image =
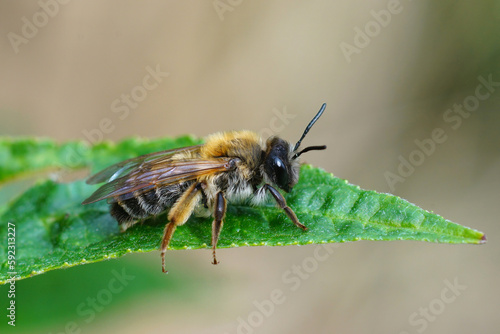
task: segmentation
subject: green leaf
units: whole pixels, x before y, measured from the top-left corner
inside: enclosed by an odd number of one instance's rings
[[[298,217],[309,229],[305,232],[295,226],[284,213],[271,202],[263,206],[229,205],[224,226],[218,244],[219,248],[262,245],[297,245],[364,240],[416,240],[446,243],[485,243],[484,233],[461,226],[420,208],[396,196],[363,190],[320,169],[304,164],[301,169],[299,182],[285,198]],[[97,186],[90,186],[81,181],[70,183],[59,183],[49,180],[39,182],[2,210],[0,221],[0,283],[6,283],[11,276],[9,272],[16,271],[15,278],[20,279],[43,273],[50,270],[119,257],[127,253],[152,251],[158,249],[167,220],[166,213],[137,225],[120,234],[116,221],[109,215],[107,202],[103,201],[84,206],[79,204],[95,190]],[[79,142],[57,145],[49,141],[27,140],[10,140],[11,154],[18,163],[13,167],[8,167],[9,161],[2,160],[0,168],[0,178],[5,180],[21,174],[34,173],[46,168],[67,166],[69,147],[76,145],[82,149],[79,162],[73,166],[90,168],[94,171],[121,160],[150,152],[201,143],[190,137],[182,137],[177,139],[161,139],[157,140],[129,139],[118,144],[104,143],[93,146],[86,146]],[[211,218],[191,217],[185,225],[177,227],[170,249],[194,249],[211,247]],[[8,256],[8,225],[15,226],[15,267],[9,267]],[[35,164],[28,166],[30,159],[11,147],[28,147],[22,152],[38,157]],[[5,140],[0,146],[3,152],[8,151],[9,144]],[[52,160],[46,158],[45,149]]]

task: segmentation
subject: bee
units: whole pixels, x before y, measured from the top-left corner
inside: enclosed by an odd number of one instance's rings
[[[301,142],[314,124],[324,112],[327,104],[323,104],[318,112],[305,129],[301,137],[294,145],[276,136],[272,136],[265,141],[256,133],[248,131],[232,131],[215,133],[206,138],[205,144],[151,153],[120,162],[109,167],[92,176],[87,180],[87,184],[96,184],[106,182],[81,204],[88,204],[106,199],[110,205],[110,213],[117,221],[123,231],[141,220],[161,213],[169,209],[168,222],[165,227],[161,244],[162,272],[167,273],[165,266],[165,254],[177,226],[183,225],[192,214],[204,217],[213,216],[211,244],[212,248],[213,264],[217,264],[216,249],[226,212],[227,203],[249,202],[255,205],[265,202],[270,195],[295,225],[306,232],[307,228],[299,220],[277,188],[289,193],[299,179],[299,158],[303,153],[313,150],[325,150],[326,146],[309,146],[299,151]]]

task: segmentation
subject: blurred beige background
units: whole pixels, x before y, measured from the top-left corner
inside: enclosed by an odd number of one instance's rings
[[[500,164],[499,115],[500,87],[479,88],[488,98],[474,100],[481,77],[500,83],[498,33],[500,26],[500,6],[494,1],[458,4],[451,1],[316,1],[72,1],[62,5],[54,0],[0,2],[0,135],[48,136],[61,141],[72,139],[120,139],[131,136],[158,137],[190,133],[201,137],[219,130],[244,129],[277,134],[294,142],[323,102],[329,104],[324,115],[305,140],[306,145],[328,144],[328,150],[306,154],[305,160],[365,188],[395,194],[458,223],[486,232],[487,245],[445,245],[417,242],[358,242],[341,245],[293,291],[281,276],[313,255],[316,246],[292,247],[253,247],[218,251],[219,266],[210,265],[210,251],[180,251],[169,253],[171,275],[178,275],[188,268],[198,290],[185,298],[172,299],[167,292],[140,295],[112,302],[88,324],[78,315],[37,329],[42,333],[65,331],[65,321],[76,321],[83,333],[166,333],[497,333],[499,303],[498,260]],[[429,139],[435,128],[443,129],[446,137],[406,178],[392,186],[386,180],[387,172],[397,173],[401,158],[417,157],[415,140]],[[284,300],[268,315],[256,316],[257,304],[268,299],[276,288],[284,292]],[[123,264],[140,262],[149,266],[144,271],[158,271],[159,256],[156,252],[120,258]],[[451,302],[443,302],[442,291],[449,281],[465,286]],[[471,112],[447,112],[455,104],[470,103]],[[243,329],[241,320],[255,325]],[[155,69],[158,77],[144,78]]]

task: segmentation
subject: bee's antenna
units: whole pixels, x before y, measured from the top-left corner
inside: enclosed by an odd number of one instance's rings
[[[318,112],[314,118],[313,118],[304,131],[301,137],[296,144],[293,151],[297,151],[302,141],[311,128],[323,113],[326,107],[326,103],[323,103],[323,104]],[[325,149],[327,147],[325,146],[312,146],[314,147],[309,147],[294,155],[294,158],[298,157],[299,155],[308,151],[311,150]]]
[[[292,158],[292,159],[296,159],[298,157],[302,154],[312,150],[323,150],[327,148],[327,146],[326,145],[322,145],[320,146],[310,146],[305,148],[299,152],[294,154]]]

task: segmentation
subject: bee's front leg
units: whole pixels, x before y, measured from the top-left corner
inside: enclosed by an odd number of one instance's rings
[[[219,191],[216,196],[215,205],[214,215],[214,219],[212,227],[212,239],[213,261],[214,266],[219,263],[216,258],[216,248],[218,240],[223,224],[223,220],[225,216],[227,205],[226,200],[222,191]]]
[[[287,205],[285,198],[282,196],[280,192],[270,185],[265,183],[264,187],[269,191],[276,201],[279,207],[284,210],[287,215],[292,221],[294,224],[300,228],[305,231],[307,230],[307,227],[301,223],[298,219],[298,218],[291,208]]]

